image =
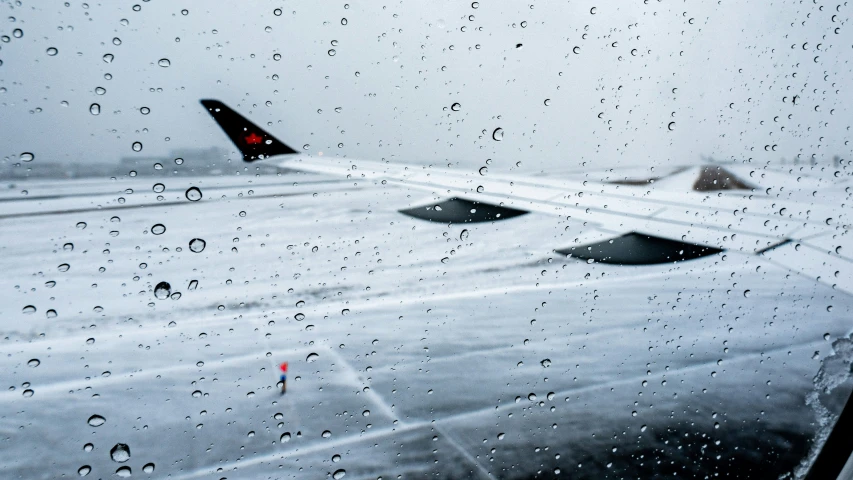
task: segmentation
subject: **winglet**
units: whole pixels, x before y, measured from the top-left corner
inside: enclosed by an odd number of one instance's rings
[[[294,154],[298,152],[277,139],[218,100],[204,99],[199,102],[204,106],[241,153],[244,161],[250,162],[276,155],[289,154]]]

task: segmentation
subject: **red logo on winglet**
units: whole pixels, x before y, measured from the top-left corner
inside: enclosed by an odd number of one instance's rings
[[[261,144],[263,140],[263,138],[255,133],[251,133],[251,134],[245,137],[244,138],[245,142],[250,145]]]

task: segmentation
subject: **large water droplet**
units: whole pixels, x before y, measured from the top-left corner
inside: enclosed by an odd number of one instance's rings
[[[149,474],[154,472],[155,468],[155,464],[153,463],[148,463],[143,466],[143,472]]]
[[[330,438],[332,434],[331,433],[329,430],[326,430],[322,432],[322,438]]]
[[[202,194],[201,190],[196,187],[191,187],[185,191],[185,197],[191,201],[198,201],[202,198]]]
[[[668,130],[673,131],[675,127],[675,122],[669,122],[668,126]]]
[[[168,298],[171,294],[171,285],[167,282],[161,282],[156,285],[154,291],[155,297],[161,300]]]
[[[160,224],[156,224],[150,228],[153,235],[160,235],[166,232],[166,228],[164,225]]]
[[[30,162],[34,160],[34,154],[29,152],[24,152],[20,154],[20,160],[23,162]]]
[[[66,272],[70,269],[70,265],[66,263],[62,263],[64,264],[61,264],[57,267],[59,272]]]
[[[37,359],[32,359],[28,361],[27,365],[30,367],[34,368],[39,366],[40,365],[40,361]]]
[[[286,432],[282,434],[280,438],[280,442],[283,443],[289,442],[291,438],[291,436],[290,432]]]
[[[132,146],[132,150],[136,152],[140,152],[141,151],[143,147],[142,143],[137,141],[138,142],[133,142]]]
[[[495,141],[502,141],[503,137],[503,133],[504,133],[502,128],[498,127],[493,131],[492,136]]]
[[[459,103],[453,103],[451,106],[451,110],[454,111],[460,111],[461,109],[461,104]]]
[[[198,287],[198,281],[196,280],[191,280],[188,285],[188,290],[193,291]]]
[[[123,463],[129,460],[131,455],[128,444],[118,443],[110,450],[110,455],[113,461],[120,463]]]
[[[346,472],[344,469],[338,469],[340,470],[336,470],[333,474],[333,478],[336,480],[339,480],[345,476]]]
[[[23,306],[22,313],[27,314],[32,314],[36,312],[36,307],[32,305],[28,305],[24,307]]]
[[[488,168],[484,166],[479,169],[479,174],[484,176],[485,175],[488,173]]]
[[[313,362],[317,360],[319,356],[317,353],[313,353],[313,352],[306,357],[306,361],[310,363],[311,362]]]
[[[165,68],[170,66],[170,60],[166,58],[163,58],[158,61],[158,65]]]
[[[58,49],[54,47],[49,47],[46,51],[47,55],[52,56],[54,56],[58,54]]]
[[[105,418],[99,415],[93,415],[88,419],[87,423],[91,426],[94,427],[98,427],[104,424],[106,420],[105,419]]]
[[[91,471],[91,467],[88,465],[84,465],[79,468],[77,473],[80,477],[88,475]]]
[[[195,238],[189,241],[189,248],[192,252],[196,253],[200,253],[204,250],[206,246],[206,242],[202,239],[198,238]]]
[[[131,468],[128,466],[122,466],[117,469],[115,473],[118,477],[125,478],[130,477],[132,474]]]
[[[108,53],[102,56],[103,60],[106,63],[110,63],[113,61],[114,57],[114,55]]]
[[[540,363],[543,367],[547,368],[548,367],[551,365],[551,360],[546,358],[547,359],[543,359]]]

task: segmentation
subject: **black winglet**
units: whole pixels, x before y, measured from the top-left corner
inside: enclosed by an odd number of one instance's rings
[[[244,161],[249,162],[277,155],[299,153],[277,139],[218,100],[204,99],[199,102],[204,106],[241,153]]]

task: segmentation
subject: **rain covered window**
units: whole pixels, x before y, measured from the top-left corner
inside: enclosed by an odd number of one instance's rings
[[[102,1],[0,0],[0,380],[0,478],[95,478],[561,478],[584,479],[687,478],[799,479],[836,478],[850,455],[853,332],[852,133],[851,7],[840,1],[414,1]]]

